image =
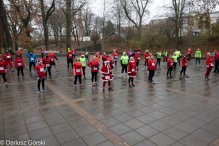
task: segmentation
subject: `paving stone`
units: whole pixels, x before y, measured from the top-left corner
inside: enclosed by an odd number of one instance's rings
[[[216,138],[217,140],[217,136],[214,135],[201,129],[198,129],[198,130],[192,133],[191,135],[202,140],[207,143],[212,143]]]
[[[138,143],[144,140],[145,138],[139,134],[134,131],[130,131],[132,132],[129,132],[125,134],[121,135],[121,138],[126,141],[129,145],[133,145]]]
[[[93,133],[97,131],[92,125],[84,125],[86,126],[82,126],[75,129],[76,132],[81,136],[85,136],[89,134]]]
[[[110,118],[99,121],[102,123],[107,127],[109,127],[122,123],[116,119],[112,117]]]
[[[147,125],[143,127],[139,127],[141,128],[134,130],[139,133],[143,136],[147,138],[148,138],[159,133],[160,132],[156,130]]]
[[[75,145],[78,146],[87,146],[87,145],[81,138],[77,138],[79,139],[76,139],[67,143],[60,145],[63,146],[71,146]]]
[[[163,133],[168,136],[175,140],[177,140],[177,141],[181,139],[186,136],[187,136],[187,133],[184,132],[176,128],[172,127],[162,132]]]
[[[191,135],[189,135],[187,136],[181,140],[180,139],[180,143],[184,144],[185,145],[192,146],[190,145],[197,146],[207,146],[207,143],[206,143],[199,139]]]
[[[67,123],[64,123],[50,127],[53,133],[55,134],[70,130],[72,129],[70,125]]]
[[[107,140],[101,133],[97,132],[83,137],[82,138],[89,146],[93,146],[101,143]]]
[[[146,141],[143,141],[133,146],[158,146],[149,140],[144,140]]]
[[[167,136],[161,133],[160,133],[156,135],[151,137],[151,138],[148,139],[150,140],[156,144],[162,146],[160,145],[164,146],[168,146],[174,143],[176,141]]]
[[[70,131],[66,131],[62,133],[56,134],[55,136],[59,142],[61,144],[71,141],[78,138],[79,137],[77,133],[73,130],[68,130]]]
[[[120,135],[121,135],[128,132],[132,130],[132,129],[121,123],[121,124],[116,125],[112,127],[110,127],[110,131],[111,129],[115,134]]]
[[[165,131],[163,130],[170,128],[170,125],[167,124],[160,121],[156,121],[154,122],[149,124],[149,126],[150,126],[155,129],[161,132],[161,131]]]

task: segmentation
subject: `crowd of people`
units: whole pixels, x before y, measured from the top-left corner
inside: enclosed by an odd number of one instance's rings
[[[140,49],[135,49],[135,51],[129,50],[128,55],[124,51],[119,60],[118,56],[118,49],[114,49],[112,54],[107,55],[106,52],[104,52],[101,59],[99,52],[96,52],[91,61],[89,61],[90,55],[89,51],[81,54],[80,58],[76,57],[76,51],[69,48],[67,54],[67,68],[69,71],[69,64],[73,70],[73,73],[75,77],[74,84],[74,89],[77,90],[77,81],[79,81],[80,87],[82,90],[82,76],[87,79],[85,75],[86,66],[91,67],[91,78],[92,86],[97,86],[97,81],[98,71],[102,74],[101,80],[103,81],[103,92],[105,92],[105,86],[108,81],[108,90],[112,92],[111,83],[113,79],[113,69],[117,67],[117,63],[120,59],[121,67],[121,77],[123,78],[124,76],[128,77],[128,87],[135,87],[134,80],[139,69],[140,57]],[[180,76],[181,80],[183,76],[188,78],[189,76],[186,75],[186,70],[188,65],[188,61],[191,61],[191,57],[193,52],[190,47],[187,51],[187,55],[184,55],[181,59],[181,52],[176,49],[173,53],[169,54],[166,49],[163,54],[159,48],[156,56],[157,60],[155,61],[153,54],[146,50],[144,54],[144,62],[145,70],[149,72],[148,79],[149,82],[153,82],[153,78],[156,70],[161,70],[161,65],[166,66],[167,68],[167,79],[172,78],[172,72],[176,72],[177,63],[181,67]],[[38,93],[41,93],[40,86],[42,83],[42,91],[46,92],[44,84],[48,72],[50,80],[51,78],[51,67],[54,66],[58,75],[59,72],[56,65],[55,60],[59,61],[56,55],[51,51],[46,55],[44,50],[42,47],[41,51],[41,55],[42,59],[37,59],[36,55],[29,51],[24,54],[29,58],[29,72],[31,73],[32,65],[34,68],[36,77],[38,81]],[[5,52],[4,56],[0,56],[0,73],[5,83],[6,87],[8,87],[6,76],[7,68],[8,64],[11,68],[12,72],[14,72],[13,66],[12,51],[10,49],[6,52]],[[207,54],[206,65],[207,69],[205,75],[205,81],[210,80],[209,75],[212,69],[212,68],[216,67],[214,71],[219,73],[218,65],[219,67],[219,54],[216,50],[211,54],[209,51]],[[20,77],[20,72],[23,79],[25,79],[23,71],[25,67],[24,61],[22,57],[22,53],[18,50],[15,57],[14,62],[14,66],[17,71],[18,80]],[[196,68],[199,62],[199,68],[200,66],[201,52],[199,47],[195,53],[195,66]],[[163,61],[161,60],[163,55]],[[100,68],[101,62],[102,64]]]

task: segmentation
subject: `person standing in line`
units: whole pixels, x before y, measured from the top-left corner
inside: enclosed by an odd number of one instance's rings
[[[31,71],[32,65],[35,69],[35,63],[37,62],[37,58],[36,55],[31,52],[28,51],[28,53],[27,51],[25,55],[28,57],[29,57],[29,71],[31,74]]]
[[[173,61],[173,71],[176,72],[177,62],[177,57],[175,53],[174,52],[172,57]]]
[[[20,50],[17,50],[16,56],[19,55],[20,55],[21,59],[22,58],[22,54]]]
[[[85,76],[86,62],[85,56],[84,53],[82,53],[80,59],[79,57],[80,61],[81,65],[82,63],[82,67],[84,79],[87,79]]]
[[[182,68],[180,74],[180,80],[182,76],[181,76],[183,72],[184,74],[184,76],[188,78],[190,76],[187,76],[185,72],[186,72],[187,65],[188,59],[185,55],[182,59]]]
[[[112,73],[113,69],[111,68],[109,63],[111,62],[108,60],[106,60],[104,65],[102,67],[100,71],[102,74],[102,79],[101,79],[103,82],[103,92],[105,92],[105,85],[107,81],[108,83],[108,90],[110,91],[114,90],[111,88],[111,80],[113,80]]]
[[[7,83],[6,74],[7,70],[5,61],[1,59],[3,58],[0,56],[0,74],[2,77],[4,81],[6,88],[8,88],[9,87]]]
[[[207,68],[205,75],[205,79],[206,81],[210,80],[209,77],[210,73],[212,69],[213,68],[214,68],[213,60],[211,56],[211,54],[212,53],[208,52],[207,55],[208,56],[206,60],[206,64]]]
[[[135,60],[137,68],[137,70],[139,70],[138,65],[139,67],[140,59],[140,53],[138,51],[135,55]]]
[[[52,61],[51,66],[51,68],[53,64],[55,68],[57,73],[59,74],[59,72],[56,65],[55,60],[56,59],[59,63],[59,61],[55,54],[51,52],[53,51],[50,50],[50,53],[48,55],[51,59],[51,63]]]
[[[151,56],[151,58],[148,62],[149,75],[148,80],[148,81],[152,82],[153,81],[153,77],[155,73],[156,67],[156,63],[154,59],[154,56]]]
[[[102,56],[102,65],[104,65],[104,62],[107,60],[108,56],[107,57],[106,52],[104,52]]]
[[[123,56],[122,54],[120,61],[121,60],[122,71],[121,72],[121,77],[123,77],[123,75],[124,69],[127,75],[127,67],[129,60],[129,58],[126,54],[126,52],[123,52]]]
[[[190,61],[191,60],[192,50],[189,46],[189,49],[187,50],[188,56],[188,61]]]
[[[41,91],[45,92],[48,91],[44,89],[45,85],[44,86],[45,79],[45,72],[47,71],[47,67],[43,64],[41,59],[38,59],[38,63],[35,67],[35,74],[37,78],[38,82],[38,93],[41,93],[40,89],[40,85],[42,81],[42,88],[43,90]]]
[[[180,51],[176,49],[175,55],[177,56],[177,60],[180,66],[180,58],[181,54]]]
[[[116,51],[115,49],[113,54],[112,54],[115,65],[116,69],[117,67],[117,62],[118,56],[116,52]]]
[[[44,57],[45,52],[43,48],[43,46],[41,50],[41,54],[42,60]]]
[[[148,65],[148,59],[149,55],[150,55],[148,50],[146,50],[144,54],[145,67],[145,71]]]
[[[197,66],[197,62],[199,61],[199,68],[200,66],[200,62],[201,56],[201,52],[199,48],[198,47],[196,53],[195,51],[195,56],[196,60],[195,67]]]
[[[215,49],[215,55],[214,59],[215,63],[215,68],[214,72],[216,73],[217,71],[219,74],[219,68],[218,70],[219,62],[219,54]]]
[[[163,59],[163,63],[166,62],[167,62],[168,58],[168,52],[165,50],[163,54],[164,55]]]
[[[91,82],[92,80],[92,86],[97,86],[97,76],[98,70],[100,65],[99,62],[96,61],[95,57],[93,57],[93,60],[88,63],[88,66],[91,67],[91,71],[92,77]],[[95,83],[94,81],[95,79]]]
[[[72,49],[73,61],[75,59],[76,51],[74,48]]]
[[[171,55],[170,55],[168,60],[167,63],[168,70],[167,71],[167,78],[170,79],[168,78],[173,78],[172,75],[173,65],[174,63]],[[170,76],[168,76],[169,74],[170,72]]]
[[[52,79],[51,76],[51,66],[52,62],[50,57],[47,55],[43,58],[43,63],[47,68],[47,70],[45,73],[45,77],[47,78],[47,72],[49,73],[49,78]]]
[[[12,64],[13,62],[12,63],[13,59],[12,61],[12,56],[9,51],[7,51],[4,56],[5,63],[6,65],[6,69],[8,65],[9,64],[12,70],[12,72],[14,72]]]
[[[67,67],[69,71],[69,65],[70,63],[73,70],[73,55],[71,51],[70,50],[67,54]]]
[[[128,65],[128,72],[129,80],[128,82],[130,89],[132,86],[135,87],[134,81],[134,77],[136,77],[137,69],[136,64],[133,57],[131,57]],[[130,85],[130,82],[132,82],[132,85]]]
[[[73,66],[73,71],[75,78],[74,85],[74,89],[77,90],[76,83],[77,83],[77,79],[79,79],[80,88],[83,89],[81,80],[82,72],[82,64],[80,63],[80,59],[78,58],[76,58],[76,61]]]
[[[25,79],[24,75],[23,70],[25,67],[24,61],[22,57],[21,59],[21,57],[18,53],[17,57],[16,57],[14,62],[15,68],[17,71],[18,80],[20,77],[19,78],[20,72],[21,72],[23,80],[24,79]]]
[[[159,69],[157,70],[161,70],[160,67],[161,58],[162,54],[160,49],[159,48],[157,54],[156,52],[157,58],[156,66],[159,66]]]

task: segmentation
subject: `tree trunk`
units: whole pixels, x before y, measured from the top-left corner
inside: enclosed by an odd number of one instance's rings
[[[71,47],[71,34],[70,36],[71,32],[71,0],[67,0],[66,3],[67,10],[66,13],[66,18],[67,16],[66,23],[66,53],[69,47],[70,49]]]
[[[60,43],[60,47],[62,47],[62,34],[61,29],[62,31],[61,26],[59,32],[60,30],[60,37],[59,38],[60,42],[58,43]]]

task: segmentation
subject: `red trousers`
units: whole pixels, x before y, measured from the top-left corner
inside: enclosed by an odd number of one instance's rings
[[[208,67],[206,73],[205,74],[205,78],[208,78],[210,73],[212,69],[212,67]]]
[[[9,63],[10,66],[12,70],[13,69],[11,60],[5,60],[6,65],[6,69]]]
[[[103,88],[105,88],[106,81],[103,81]],[[108,86],[110,89],[110,81],[108,81]]]

